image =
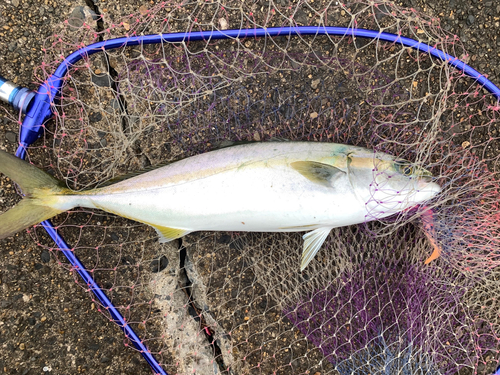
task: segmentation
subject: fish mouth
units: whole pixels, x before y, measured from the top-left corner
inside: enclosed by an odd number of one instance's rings
[[[431,172],[423,168],[419,168],[416,173],[419,183],[419,185],[424,186],[434,181],[435,181],[435,177],[433,176]]]
[[[432,182],[434,178],[433,178],[432,174],[429,173],[429,174],[420,175],[418,180],[426,184]]]
[[[434,182],[435,179],[431,176],[423,176],[418,178],[418,184],[419,192],[425,193],[429,193],[433,196],[441,192],[442,190],[441,186]]]
[[[426,179],[428,183],[429,182],[432,180],[433,176],[431,172],[423,168],[419,168],[417,171],[417,175],[419,178]]]
[[[441,186],[436,183],[436,177],[433,176],[431,172],[423,168],[419,168],[417,175],[418,175],[418,185],[419,191],[425,193],[430,194],[433,196],[441,192]]]

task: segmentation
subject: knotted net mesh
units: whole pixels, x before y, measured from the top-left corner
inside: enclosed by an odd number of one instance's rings
[[[73,65],[65,78],[60,100],[53,106],[55,118],[46,124],[44,137],[29,150],[30,161],[65,181],[74,190],[94,188],[115,177],[243,141],[293,140],[331,142],[362,146],[399,156],[431,171],[444,190],[426,205],[377,221],[333,230],[313,262],[300,274],[301,233],[227,233],[197,232],[168,244],[159,244],[153,228],[97,210],[75,209],[54,219],[55,226],[168,373],[293,374],[491,374],[499,364],[499,264],[498,163],[499,157],[498,100],[477,83],[443,61],[396,43],[347,36],[283,36],[277,37],[192,41],[126,47],[94,54]],[[65,56],[86,44],[117,37],[161,33],[305,25],[334,26],[379,30],[417,39],[467,62],[468,55],[457,37],[441,30],[438,20],[382,1],[357,0],[347,3],[313,1],[224,4],[220,2],[166,2],[120,19],[105,16],[65,22],[45,44],[46,57],[36,74],[43,83]],[[40,225],[30,230],[35,241],[52,252],[63,267],[71,268]],[[427,265],[423,265],[436,243],[443,256]],[[98,310],[111,320],[108,311],[101,306]],[[83,285],[73,269],[76,283]]]

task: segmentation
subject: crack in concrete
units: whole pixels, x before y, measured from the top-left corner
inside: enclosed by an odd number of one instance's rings
[[[178,283],[180,288],[186,295],[188,300],[187,309],[190,316],[199,324],[199,328],[203,331],[205,338],[211,349],[213,358],[216,362],[218,369],[222,373],[228,370],[232,373],[232,370],[225,365],[221,349],[216,338],[216,333],[207,322],[204,311],[195,303],[195,298],[193,294],[192,282],[189,277],[186,268],[187,252],[180,239],[179,244],[179,265],[180,271]],[[119,75],[115,68],[111,65],[109,55],[103,50],[102,58],[102,62],[110,77],[109,86],[113,91],[121,113],[121,125],[123,133],[130,136],[130,115],[127,108],[127,102],[125,96],[121,94],[117,83]],[[97,4],[90,0],[85,0],[86,5],[97,15],[98,19],[96,22],[96,31],[99,35],[99,41],[103,41],[102,32],[104,29],[104,23],[102,19],[102,14]],[[151,165],[151,161],[143,152],[138,142],[134,142],[129,147],[138,160],[143,168],[147,167]]]
[[[215,338],[215,332],[207,322],[202,309],[196,305],[193,295],[192,281],[189,278],[186,268],[186,261],[188,260],[186,248],[182,244],[182,238],[179,241],[179,252],[180,264],[179,266],[181,274],[180,276],[184,278],[184,284],[180,279],[179,281],[181,289],[185,292],[188,298],[188,308],[190,314],[194,319],[195,321],[199,322],[200,328],[204,333],[209,344],[212,349],[214,358],[221,372],[223,372],[227,370],[223,357],[222,352]]]
[[[121,124],[122,132],[126,135],[130,135],[130,115],[128,112],[128,105],[124,95],[120,93],[117,82],[119,75],[115,68],[111,65],[109,56],[107,52],[103,50],[102,57],[103,61],[102,62],[107,71],[107,72],[111,79],[109,80],[110,86],[114,93],[117,102],[119,106],[121,115]],[[130,149],[135,156],[139,161],[142,168],[146,168],[152,165],[151,161],[147,155],[143,151],[138,141],[130,143]],[[103,41],[102,33],[104,30],[104,23],[102,18],[102,14],[97,4],[92,0],[85,0],[86,5],[96,14],[98,18],[96,22],[96,31],[99,36],[99,41]]]

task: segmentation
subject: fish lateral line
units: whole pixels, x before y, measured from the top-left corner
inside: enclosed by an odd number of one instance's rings
[[[76,207],[95,208],[154,227],[161,243],[171,241],[194,231],[238,231],[244,228],[237,227],[243,212],[253,224],[245,224],[245,232],[311,231],[303,235],[301,270],[305,269],[320,249],[333,228],[366,222],[368,212],[372,221],[417,205],[442,191],[438,185],[420,177],[430,175],[424,169],[397,164],[394,156],[360,147],[318,142],[289,142],[281,143],[263,142],[254,144],[232,147],[197,155],[134,175],[115,184],[88,190],[72,191],[60,181],[27,162],[0,150],[0,171],[20,186],[25,198],[10,210],[0,215],[0,239],[13,235],[19,231]],[[388,202],[394,205],[390,212],[384,207]]]

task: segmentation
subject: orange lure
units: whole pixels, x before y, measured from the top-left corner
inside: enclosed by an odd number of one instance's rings
[[[425,234],[431,244],[433,248],[432,254],[426,259],[424,263],[428,264],[432,261],[440,257],[442,250],[440,246],[436,241],[433,212],[433,211],[425,205],[422,215],[422,221]]]

